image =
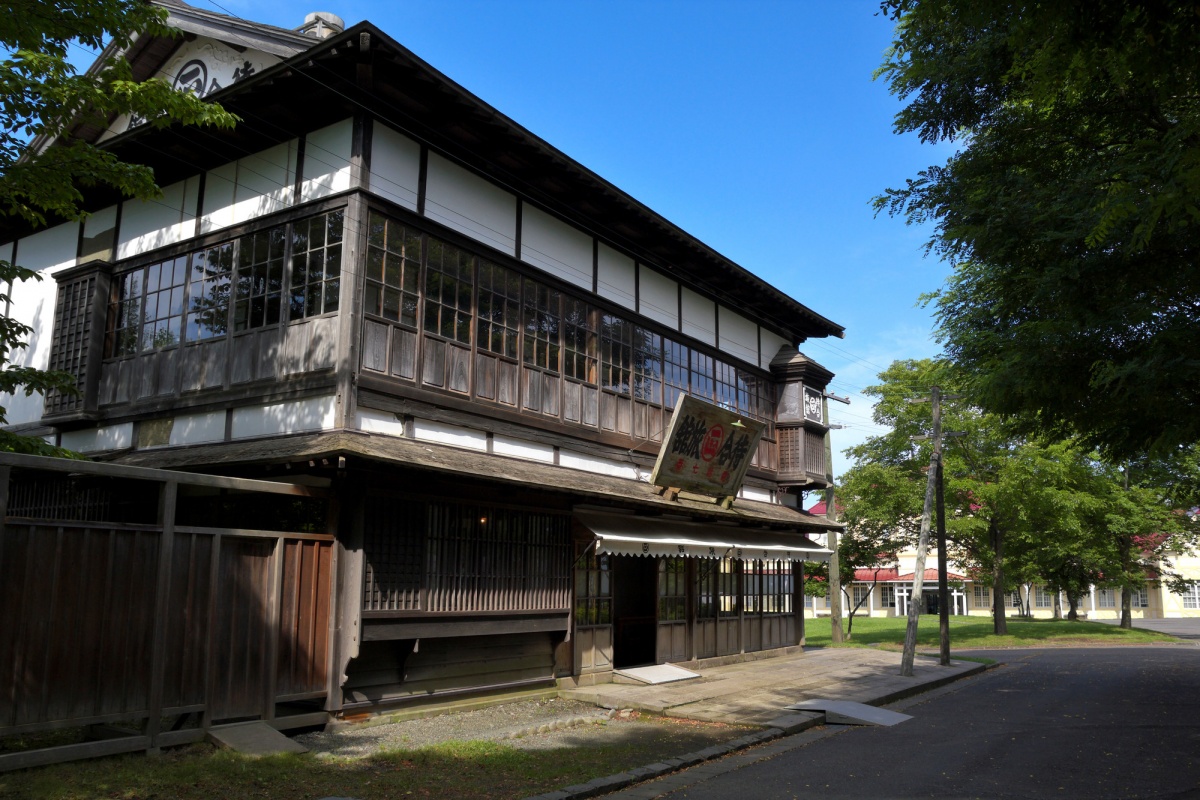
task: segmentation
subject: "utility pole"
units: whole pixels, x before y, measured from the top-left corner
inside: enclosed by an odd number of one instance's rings
[[[928,550],[932,511],[941,465],[941,387],[933,386],[931,392],[933,427],[932,434],[933,448],[924,502],[912,589],[909,598],[906,632],[901,665],[901,676],[912,677],[917,634],[923,590],[926,556]],[[939,567],[939,588],[944,574],[945,561]],[[924,398],[908,400],[910,402],[925,402]],[[948,649],[948,623],[947,619],[947,645]]]
[[[945,520],[943,475],[943,461],[940,450],[940,441],[934,440],[937,451],[936,513],[937,533],[939,612],[939,663],[943,666],[950,666],[949,610],[949,595],[947,573],[947,550]]]
[[[841,584],[840,579],[840,562],[838,554],[838,535],[836,529],[830,529],[827,535],[827,546],[831,553],[828,565],[828,582],[830,601],[831,635],[831,644],[841,644],[844,640],[842,625]],[[826,518],[836,522],[836,502],[832,470],[832,450],[831,433],[827,431],[825,437],[826,480],[827,486],[825,492]],[[822,398],[823,407],[822,412],[824,421],[828,424],[828,395]]]

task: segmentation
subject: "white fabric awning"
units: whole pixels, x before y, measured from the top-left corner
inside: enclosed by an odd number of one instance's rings
[[[828,562],[831,552],[799,532],[764,530],[664,518],[588,511],[576,511],[576,518],[597,537],[597,553],[619,555],[695,557]]]

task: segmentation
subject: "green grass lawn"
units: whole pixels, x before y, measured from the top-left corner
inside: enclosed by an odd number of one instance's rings
[[[171,750],[154,757],[135,754],[68,763],[0,774],[0,798],[11,800],[209,800],[213,798],[264,798],[268,800],[310,800],[337,795],[372,800],[412,797],[457,800],[464,798],[523,798],[641,766],[743,735],[745,728],[689,721],[649,719],[621,724],[617,735],[581,746],[568,744],[551,749],[520,749],[508,744],[488,741],[456,741],[418,749],[384,751],[365,758],[319,758],[311,754],[251,758],[202,744]],[[714,729],[706,734],[695,733],[695,728]]]
[[[1175,637],[1138,629],[1126,630],[1114,625],[1094,622],[1044,619],[1007,619],[1008,634],[1000,637],[993,634],[993,623],[990,617],[951,616],[950,621],[950,650],[1005,648],[1034,646],[1111,645],[1157,643],[1178,641]],[[885,618],[871,618],[855,616],[851,630],[850,645],[903,645],[907,621],[905,617]],[[829,618],[805,619],[806,643],[811,646],[827,646],[831,644]],[[918,635],[918,648],[935,648],[939,647],[939,628],[937,615],[923,615],[919,618]],[[843,619],[843,630],[849,620]]]

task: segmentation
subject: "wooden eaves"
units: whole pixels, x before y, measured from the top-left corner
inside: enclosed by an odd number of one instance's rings
[[[635,508],[646,513],[682,514],[697,519],[809,533],[820,533],[840,530],[845,526],[783,505],[741,499],[730,509],[684,497],[672,501],[655,494],[652,484],[547,464],[504,457],[484,455],[479,452],[401,438],[357,432],[329,432],[171,449],[134,451],[114,458],[116,463],[163,469],[203,469],[211,472],[235,466],[345,459],[351,467],[356,459],[387,464],[397,468],[428,471],[461,478],[476,478],[568,495],[595,504]]]

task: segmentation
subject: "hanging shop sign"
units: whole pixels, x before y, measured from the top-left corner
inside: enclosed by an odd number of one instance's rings
[[[806,386],[804,389],[804,399],[803,410],[805,420],[815,422],[820,424],[824,424],[823,404],[823,395],[821,391]]]
[[[650,479],[651,484],[720,498],[736,496],[755,453],[765,425],[742,415],[686,395],[680,395]]]

